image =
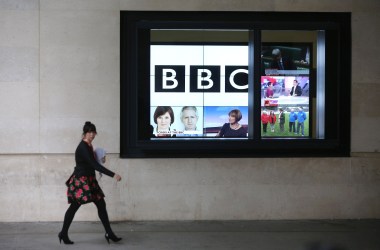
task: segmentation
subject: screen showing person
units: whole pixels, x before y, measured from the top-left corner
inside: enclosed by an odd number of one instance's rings
[[[239,122],[242,118],[242,114],[240,110],[236,109],[232,110],[228,113],[228,123],[225,123],[217,135],[217,137],[230,137],[234,138],[241,137],[246,137],[247,135],[247,129],[240,124]]]
[[[295,79],[293,82],[293,86],[290,92],[290,95],[293,96],[301,96],[302,94],[302,89],[299,85],[298,81]]]
[[[311,44],[305,43],[282,43],[284,42],[275,43],[269,42],[271,43],[262,43],[261,63],[262,67],[262,75],[288,75],[292,76],[297,75],[309,75],[310,71],[311,63]]]
[[[197,108],[194,106],[184,106],[181,111],[181,120],[184,126],[183,134],[199,134],[202,132],[198,131],[197,130],[197,124],[199,117]]]
[[[290,58],[286,57],[283,56],[281,50],[277,48],[276,48],[272,50],[273,61],[271,65],[272,70],[273,69],[284,70],[292,70],[296,69],[293,62]]]
[[[267,89],[266,88],[266,93],[265,97],[268,98],[273,98],[274,96],[273,84],[271,83],[269,83]]]
[[[173,109],[169,106],[158,106],[155,111],[154,114],[154,121],[157,125],[155,133],[156,136],[161,137],[170,137],[172,132],[170,128],[174,121],[174,114]]]

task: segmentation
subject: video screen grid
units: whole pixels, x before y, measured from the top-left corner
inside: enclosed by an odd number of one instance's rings
[[[216,137],[246,138],[248,129],[248,46],[242,45],[151,45],[151,87],[150,100],[151,104],[150,117],[150,122],[152,130],[152,137],[164,138],[171,137],[182,138],[189,137],[193,138]],[[230,117],[236,119],[238,126],[225,133],[223,126],[231,123]]]
[[[287,45],[283,43],[262,43],[262,53],[261,98],[261,132],[263,137],[301,137],[310,135],[309,127],[310,123],[310,103],[309,99],[310,79],[311,49],[310,45],[297,44]]]
[[[240,138],[247,138],[249,121],[248,116],[248,45],[151,45],[150,123],[152,131],[151,136],[158,138],[184,138],[188,137],[195,138],[225,137]],[[262,137],[288,137],[309,136],[310,112],[309,92],[310,84],[311,45],[288,45],[281,43],[262,43],[261,108]],[[235,128],[230,125],[237,121],[238,127]]]

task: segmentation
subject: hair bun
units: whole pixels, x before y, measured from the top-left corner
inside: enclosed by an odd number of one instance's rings
[[[88,132],[95,132],[96,134],[96,128],[94,124],[89,121],[86,121],[83,127],[83,134],[86,134]]]

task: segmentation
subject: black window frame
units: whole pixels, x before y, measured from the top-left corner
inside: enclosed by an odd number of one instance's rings
[[[121,11],[120,16],[121,25],[120,30],[120,158],[194,158],[216,157],[220,158],[233,157],[346,157],[350,156],[351,121],[351,13],[321,12],[316,13],[306,12],[233,12],[217,11],[213,12],[171,11]],[[252,61],[260,65],[261,38],[261,30],[324,30],[326,39],[325,90],[325,134],[323,139],[305,138],[301,139],[269,138],[260,136],[261,125],[260,120],[260,108],[251,107],[261,107],[260,100],[260,91],[253,91],[253,98],[249,99],[249,111],[254,118],[253,129],[253,137],[246,140],[210,140],[206,138],[202,140],[150,140],[149,136],[150,80],[150,65],[149,61],[150,49],[150,29],[243,29],[250,30],[251,41],[249,45],[253,52],[250,58],[249,69],[254,74],[249,80],[249,88],[260,89],[260,66],[254,67]]]

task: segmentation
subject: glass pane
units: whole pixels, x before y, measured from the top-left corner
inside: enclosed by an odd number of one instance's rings
[[[248,120],[248,31],[234,30],[151,30],[151,58],[150,115],[154,138],[186,139],[213,138],[247,138]]]
[[[316,124],[318,110],[314,107],[316,99],[315,89],[317,84],[325,84],[323,79],[316,80],[316,68],[318,31],[262,31],[261,64],[261,125],[262,129],[261,133],[263,137],[293,137],[298,138],[307,137],[317,137]]]

